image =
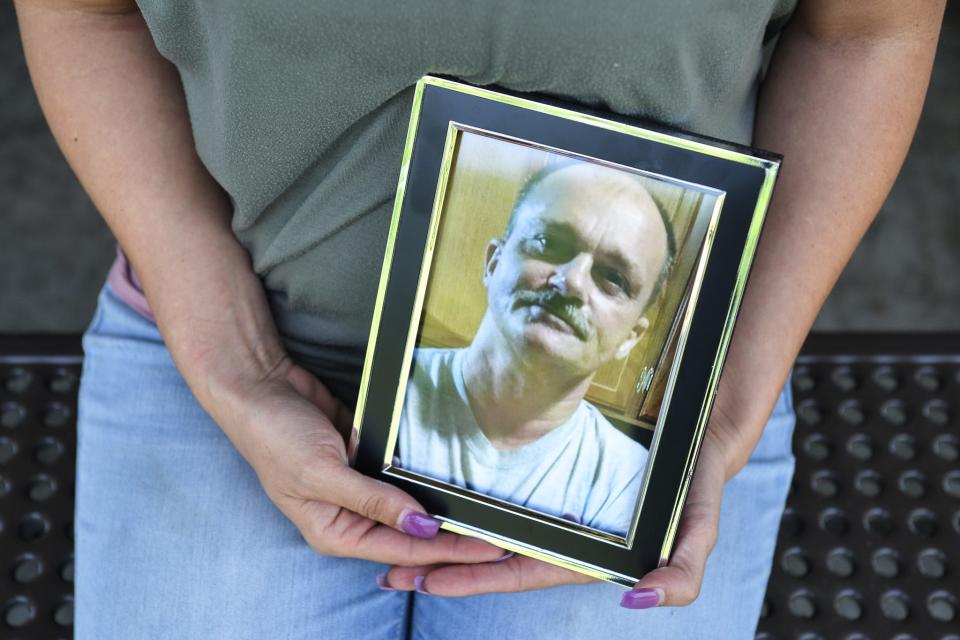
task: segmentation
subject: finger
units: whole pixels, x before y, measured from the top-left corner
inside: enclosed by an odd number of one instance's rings
[[[668,564],[647,574],[629,591],[624,594],[621,601],[621,607],[641,609],[657,606],[684,606],[693,602],[699,595],[708,558],[715,545],[718,532],[723,480],[722,469],[714,470],[701,469],[706,471],[693,488],[682,517],[675,547]]]
[[[325,464],[318,464],[312,471],[309,485],[312,489],[307,497],[343,507],[366,518],[391,526],[415,537],[431,538],[439,532],[440,521],[427,515],[422,506],[408,494],[390,484],[370,478],[353,470],[346,464],[351,453],[351,443],[348,439],[342,453],[338,442],[333,453],[325,458]],[[293,387],[326,415],[341,423],[345,423],[344,416],[352,415],[317,379],[304,369],[293,366],[287,377]]]
[[[421,578],[435,569],[448,565],[440,564],[425,564],[427,565],[401,566],[396,566],[392,567],[385,573],[377,577],[378,586],[385,590],[400,591],[412,591],[417,589],[417,578]]]
[[[589,576],[530,558],[516,555],[499,561],[471,564],[452,564],[431,568],[427,571],[393,569],[388,573],[390,586],[399,589],[413,589],[431,595],[458,597],[488,593],[525,591],[567,584],[580,584],[596,581]]]
[[[439,520],[428,515],[425,510],[413,497],[391,484],[368,477],[347,466],[340,460],[326,460],[324,464],[318,464],[311,471],[311,477],[308,482],[311,498],[339,506],[364,518],[387,525],[410,536],[428,539],[438,534],[441,524]]]
[[[503,550],[480,540],[448,532],[442,532],[434,538],[429,540],[414,538],[381,525],[374,528],[365,536],[350,548],[349,555],[387,564],[402,566],[418,566],[457,563],[469,564],[490,562],[501,558],[504,554]]]
[[[430,565],[394,566],[383,576],[383,580],[378,580],[382,587],[390,587],[394,590],[419,590],[418,578],[422,578],[432,571],[448,565],[440,564]],[[501,555],[488,561],[494,563],[503,562],[514,557],[515,553],[500,549]]]
[[[345,509],[313,501],[306,501],[311,505],[321,505],[315,516],[309,513],[292,514],[284,510],[301,532],[309,545],[320,554],[327,555],[353,557],[388,564],[405,566],[438,563],[465,563],[486,562],[500,558],[504,553],[502,549],[481,540],[447,532],[443,532],[428,538],[414,536]],[[337,514],[331,518],[328,514],[331,510]]]
[[[300,530],[308,544],[316,551],[324,555],[353,557],[382,563],[406,566],[456,562],[466,563],[491,561],[502,556],[504,550],[478,539],[444,532],[431,539],[416,538],[343,509],[313,501],[301,501],[298,507],[283,509],[288,516]]]
[[[690,604],[698,597],[702,584],[705,566],[716,535],[704,527],[703,531],[696,530],[686,537],[683,545],[678,545],[668,565],[650,572],[639,581],[632,590],[624,594],[621,604],[628,608],[648,608],[654,606],[684,606]]]

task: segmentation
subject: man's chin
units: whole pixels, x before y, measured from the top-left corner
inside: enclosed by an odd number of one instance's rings
[[[568,362],[581,362],[584,344],[566,324],[561,327],[552,322],[534,321],[528,321],[524,326],[523,335],[527,350],[531,352],[531,357],[535,353],[556,361],[558,365]]]

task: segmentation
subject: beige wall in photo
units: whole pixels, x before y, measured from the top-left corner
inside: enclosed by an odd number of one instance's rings
[[[418,345],[433,347],[463,347],[471,342],[488,305],[482,279],[486,246],[491,239],[501,237],[518,192],[528,177],[550,163],[568,161],[562,155],[469,132],[461,132],[450,173],[427,288]],[[610,362],[599,371],[587,398],[612,415],[635,423],[647,388],[637,389],[645,379],[648,387],[655,366],[660,359],[678,308],[685,292],[693,260],[697,255],[715,197],[651,178],[646,185],[673,222],[678,251],[672,275],[658,300],[647,311],[651,327],[626,360]]]

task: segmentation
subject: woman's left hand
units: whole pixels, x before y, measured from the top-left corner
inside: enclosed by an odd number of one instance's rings
[[[729,439],[725,440],[723,434],[732,430],[715,427],[717,411],[702,445],[696,472],[691,484],[672,555],[668,564],[649,573],[622,597],[621,605],[628,608],[647,608],[660,605],[679,606],[690,604],[699,594],[707,559],[714,546],[718,532],[721,498],[731,457]],[[594,582],[594,578],[531,558],[516,555],[505,560],[465,565],[438,565],[407,567],[392,567],[383,579],[384,585],[397,590],[416,590],[433,595],[458,597],[485,593],[527,591],[561,585]]]
[[[770,207],[718,391],[715,406],[668,565],[648,573],[623,598],[624,606],[687,605],[698,596],[708,557],[717,539],[723,483],[744,465],[761,433],[765,405],[768,413],[794,359],[825,298],[888,193],[909,148],[924,99],[946,4],[944,0],[872,3],[849,0],[805,0],[799,6],[781,35],[759,93],[753,142],[757,148],[773,149],[789,159],[781,173]],[[392,568],[386,578],[391,587],[410,590],[419,575],[422,589],[438,595],[460,596],[487,592],[528,590],[568,583],[589,582],[590,578],[527,558],[517,556],[497,563],[401,568]]]

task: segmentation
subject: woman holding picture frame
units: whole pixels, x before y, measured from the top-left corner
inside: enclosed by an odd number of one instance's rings
[[[606,637],[617,634],[667,638],[750,637],[754,629],[792,466],[789,443],[792,420],[785,383],[791,364],[828,291],[888,192],[910,143],[927,84],[944,3],[936,0],[869,4],[816,0],[706,9],[700,4],[544,7],[473,5],[470,11],[417,5],[358,7],[336,3],[296,8],[253,3],[235,7],[108,0],[17,0],[17,10],[33,81],[58,143],[130,259],[117,264],[88,334],[79,423],[76,638],[399,637],[409,631],[420,637]],[[625,594],[610,584],[574,585],[585,577],[442,531],[410,496],[351,471],[338,428],[349,424],[404,132],[410,85],[428,71],[557,95],[776,151],[786,158],[739,320],[672,559]],[[687,606],[639,615],[613,606],[621,597],[625,607]],[[399,593],[415,589],[435,597]]]

